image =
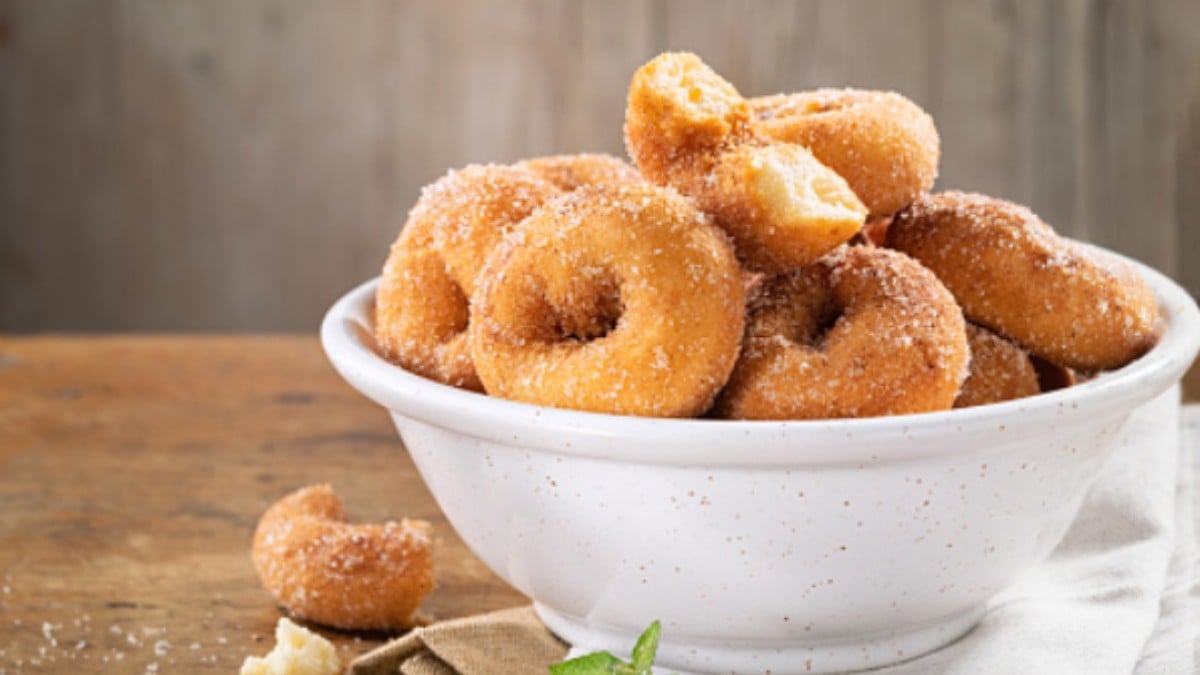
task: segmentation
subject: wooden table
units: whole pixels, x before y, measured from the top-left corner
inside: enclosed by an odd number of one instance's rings
[[[439,587],[425,604],[426,613],[441,619],[522,604],[527,600],[495,577],[468,551],[443,518],[412,465],[385,413],[345,384],[328,363],[313,336],[296,337],[109,337],[0,339],[0,672],[236,672],[246,655],[267,652],[279,610],[259,582],[248,553],[257,519],[269,504],[298,487],[328,481],[345,500],[352,520],[375,521],[408,516],[432,520],[438,538],[436,565]],[[320,631],[337,642],[346,659],[378,644],[384,636],[359,636]]]
[[[427,614],[446,619],[527,602],[485,569],[448,526],[420,480],[383,411],[351,389],[331,370],[314,337],[220,337],[58,337],[0,338],[0,672],[235,672],[246,655],[267,652],[279,610],[259,583],[249,558],[251,536],[260,513],[273,501],[300,486],[329,481],[344,498],[352,518],[369,522],[406,516],[432,520],[438,534],[438,589],[424,604]],[[378,644],[385,636],[323,632],[350,658]],[[1200,399],[1200,369],[1193,367],[1186,384],[1188,400]]]

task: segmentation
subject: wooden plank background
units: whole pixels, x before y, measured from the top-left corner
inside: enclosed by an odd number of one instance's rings
[[[453,166],[588,149],[620,153],[624,88],[636,66],[664,49],[694,49],[748,95],[836,85],[896,89],[933,113],[944,141],[940,186],[974,189],[1028,203],[1061,231],[1143,259],[1200,292],[1200,5],[1196,0],[790,1],[663,0],[379,1],[220,0],[164,3],[150,0],[0,0],[0,330],[312,330],[336,295],[376,273],[419,188]]]

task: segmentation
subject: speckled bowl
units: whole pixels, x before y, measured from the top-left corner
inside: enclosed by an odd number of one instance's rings
[[[1179,380],[1200,349],[1200,316],[1190,296],[1167,278],[1142,266],[1158,296],[1168,327],[1153,351],[1129,366],[1070,389],[1007,403],[955,411],[873,419],[795,422],[743,422],[630,418],[553,409],[490,398],[434,383],[389,364],[374,351],[369,325],[376,282],[365,283],[336,302],[320,329],[325,350],[339,372],[358,390],[387,409],[423,477],[453,527],[492,570],[531,598],[544,622],[579,651],[603,648],[624,653],[653,618],[664,624],[658,663],[672,670],[759,673],[820,672],[881,666],[934,649],[963,634],[982,616],[988,599],[1049,553],[1065,532],[1089,487],[1126,427],[1131,412]]]

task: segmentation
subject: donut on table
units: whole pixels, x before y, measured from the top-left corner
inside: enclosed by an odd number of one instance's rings
[[[255,533],[252,552],[253,562],[266,588],[292,615],[340,629],[398,630],[412,627],[414,614],[423,600],[434,588],[433,564],[430,549],[430,526],[426,522],[406,519],[399,522],[353,525],[345,522],[342,503],[327,484],[300,489],[271,506],[262,517]]]
[[[1159,327],[1158,306],[1149,287],[1134,268],[1107,254],[1088,249],[1060,237],[1028,208],[984,195],[950,191],[922,197],[894,217],[886,235],[885,245],[914,257],[937,275],[959,302],[967,318],[1013,340],[1033,354],[1058,365],[1086,371],[1117,368],[1140,356],[1156,343]]]
[[[685,199],[670,190],[643,183],[584,187],[550,202],[515,229],[490,261],[470,306],[471,353],[487,394],[530,403],[604,413],[669,417],[694,416],[706,410],[735,362],[742,333],[744,300],[743,277],[726,237]]]
[[[932,118],[912,101],[897,93],[854,89],[819,89],[813,91],[769,96],[749,99],[755,128],[762,136],[804,146],[821,162],[843,178],[869,211],[872,219],[896,212],[930,189],[936,180],[940,155],[940,140]]]
[[[1012,342],[982,327],[968,322],[966,326],[970,354],[969,371],[954,402],[954,408],[972,407],[1035,395],[1041,392],[1039,374],[1028,353]]]
[[[412,372],[454,386],[479,391],[483,390],[475,373],[467,343],[468,302],[485,259],[499,244],[505,233],[561,190],[527,170],[500,165],[473,165],[450,173],[424,189],[386,260],[376,297],[375,316],[375,339],[386,357]]]
[[[623,160],[604,154],[581,154],[548,156],[520,161],[514,166],[530,171],[563,191],[569,192],[583,186],[592,185],[631,183],[641,182],[642,178],[636,169]]]
[[[963,317],[954,300],[934,275],[901,253],[867,246],[842,246],[810,266],[770,278],[758,286],[749,303],[743,350],[729,381],[715,404],[715,416],[739,419],[804,419],[865,417],[950,409],[967,371],[968,350]]]
[[[733,237],[738,257],[751,269],[778,272],[807,264],[851,238],[860,229],[868,212],[841,176],[815,159],[810,151],[800,146],[763,137],[754,132],[751,107],[730,83],[719,76],[692,53],[663,53],[635,72],[628,93],[625,127],[627,148],[646,181],[671,186],[697,201],[698,206]]]

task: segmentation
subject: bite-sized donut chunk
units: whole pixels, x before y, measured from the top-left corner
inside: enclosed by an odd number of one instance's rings
[[[443,383],[481,392],[467,344],[468,301],[486,256],[495,249],[507,231],[560,191],[528,170],[496,165],[485,166],[473,165],[450,173],[425,188],[392,248],[376,294],[375,319],[375,339],[385,356],[408,370]]]
[[[411,627],[414,615],[421,602],[434,588],[433,564],[430,549],[430,524],[416,520],[358,525],[346,524],[341,501],[327,484],[300,489],[271,506],[262,517],[254,536],[252,559],[265,587],[292,614],[321,624],[344,629],[394,630]]]
[[[743,144],[723,154],[703,189],[696,194],[697,204],[715,218],[736,242],[738,255],[754,270],[783,271],[810,263],[853,237],[862,227],[865,210],[842,178],[821,164],[803,147],[791,144],[757,145]]]
[[[757,131],[768,137],[805,146],[821,162],[843,177],[874,218],[894,213],[931,188],[937,177],[941,142],[931,116],[910,100],[894,92],[847,89],[819,89],[814,91],[750,99]]]
[[[867,246],[843,246],[808,267],[773,277],[760,286],[748,305],[747,329],[741,356],[714,409],[716,416],[741,419],[806,419],[864,417],[950,409],[967,371],[968,353],[963,316],[953,299],[934,275],[901,253]]]
[[[752,269],[773,272],[805,265],[850,239],[860,228],[868,212],[841,176],[815,159],[809,151],[799,145],[759,138],[752,131],[749,106],[733,86],[691,53],[665,53],[644,65],[634,74],[628,94],[625,130],[627,148],[645,179],[673,187],[696,200],[697,204],[733,237],[738,256]]]
[[[742,333],[744,300],[743,277],[726,237],[684,198],[671,190],[645,184],[583,187],[550,203],[521,224],[491,259],[471,306],[472,357],[487,392],[495,396],[549,406],[616,414],[668,417],[695,416],[706,409],[734,366]]]
[[[1000,402],[1035,395],[1041,392],[1038,373],[1028,353],[1014,343],[980,326],[967,322],[967,337],[970,354],[969,371],[954,403],[954,407],[961,408]]]
[[[635,71],[628,91],[624,132],[627,150],[645,179],[660,185],[683,183],[689,184],[704,176],[715,164],[720,151],[730,146],[753,138],[750,127],[751,113],[749,105],[732,85],[713,71],[695,53],[662,53]]]
[[[978,194],[946,192],[922,197],[897,214],[887,232],[886,245],[911,255],[934,272],[954,295],[968,319],[1013,339],[1032,353],[1054,363],[1080,370],[1110,369],[1124,365],[1147,351],[1156,341],[1159,328],[1158,306],[1149,287],[1133,267],[1105,253],[1088,249],[1060,237],[1026,207]]]
[[[610,155],[585,153],[570,155],[559,155],[543,157],[521,161],[516,166],[530,171],[564,191],[572,191],[582,186],[593,185],[632,183],[642,182],[642,178],[636,169],[624,161]]]

